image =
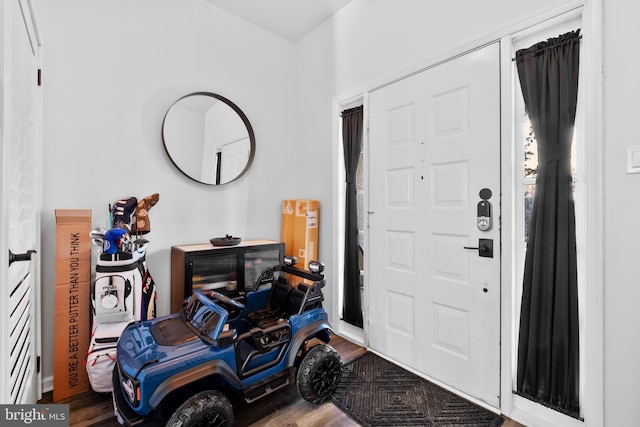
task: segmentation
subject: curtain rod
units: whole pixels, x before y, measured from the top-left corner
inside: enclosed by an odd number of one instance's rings
[[[363,105],[359,105],[359,106],[354,107],[343,110],[340,115],[342,116],[344,114],[350,114],[358,111],[363,109]]]
[[[524,57],[537,54],[551,47],[547,45],[543,47],[535,50],[524,55],[521,57]],[[552,47],[561,46],[559,45],[565,44],[573,40],[572,38],[554,46],[550,46]],[[512,57],[511,60],[512,62],[517,60],[519,58],[515,57]],[[579,40],[584,36],[580,35],[576,38]]]

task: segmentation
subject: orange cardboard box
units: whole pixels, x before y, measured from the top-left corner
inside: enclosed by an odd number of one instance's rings
[[[69,285],[58,285],[55,293],[66,291],[66,298],[69,302],[67,310],[56,310],[54,315],[55,329],[53,398],[54,402],[88,391],[90,387],[85,364],[90,337],[89,316],[82,314],[81,308],[82,292],[75,296]],[[79,288],[89,288],[89,282],[78,283]],[[85,293],[88,299],[89,292]]]
[[[295,256],[298,260],[297,267],[307,269],[309,261],[314,260],[318,260],[318,246],[319,206],[319,201],[307,199],[293,199],[291,200],[283,200],[282,211],[281,239],[285,244],[285,254]]]
[[[84,363],[90,341],[90,286],[91,252],[90,230],[91,226],[91,210],[68,210],[56,209],[55,213],[56,219],[56,247],[54,333],[54,379],[53,400],[56,401],[85,392],[89,390],[89,381]]]

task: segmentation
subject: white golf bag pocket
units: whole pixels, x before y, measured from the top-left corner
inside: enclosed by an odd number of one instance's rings
[[[128,323],[123,321],[120,323],[114,323],[96,324],[92,334],[86,362],[86,368],[91,386],[94,391],[100,393],[112,391],[112,375],[116,360],[117,340]]]
[[[94,323],[123,322],[130,322],[134,320],[133,305],[133,291],[132,280],[134,280],[133,275],[136,270],[122,273],[131,273],[126,276],[119,274],[114,274],[98,275],[95,280],[94,284],[93,295]]]

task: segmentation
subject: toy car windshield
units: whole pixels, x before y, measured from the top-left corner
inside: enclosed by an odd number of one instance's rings
[[[186,318],[195,329],[202,334],[209,335],[214,330],[218,323],[220,316],[202,303],[198,298],[191,298],[185,309]]]
[[[185,323],[203,338],[209,338],[216,339],[220,332],[227,317],[227,312],[215,304],[200,291],[196,290],[183,309],[182,313],[182,317]]]

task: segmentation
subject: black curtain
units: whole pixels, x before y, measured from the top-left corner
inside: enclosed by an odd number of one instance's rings
[[[344,282],[344,289],[343,320],[358,327],[363,327],[360,283],[360,271],[357,214],[357,198],[356,177],[358,162],[361,150],[363,129],[363,107],[359,106],[342,112],[342,133],[346,174],[345,235]]]
[[[518,350],[517,393],[525,397],[575,417],[579,417],[579,343],[575,216],[570,157],[577,102],[580,37],[578,30],[545,41],[516,52],[516,63],[525,104],[537,142],[539,163],[526,252]]]

